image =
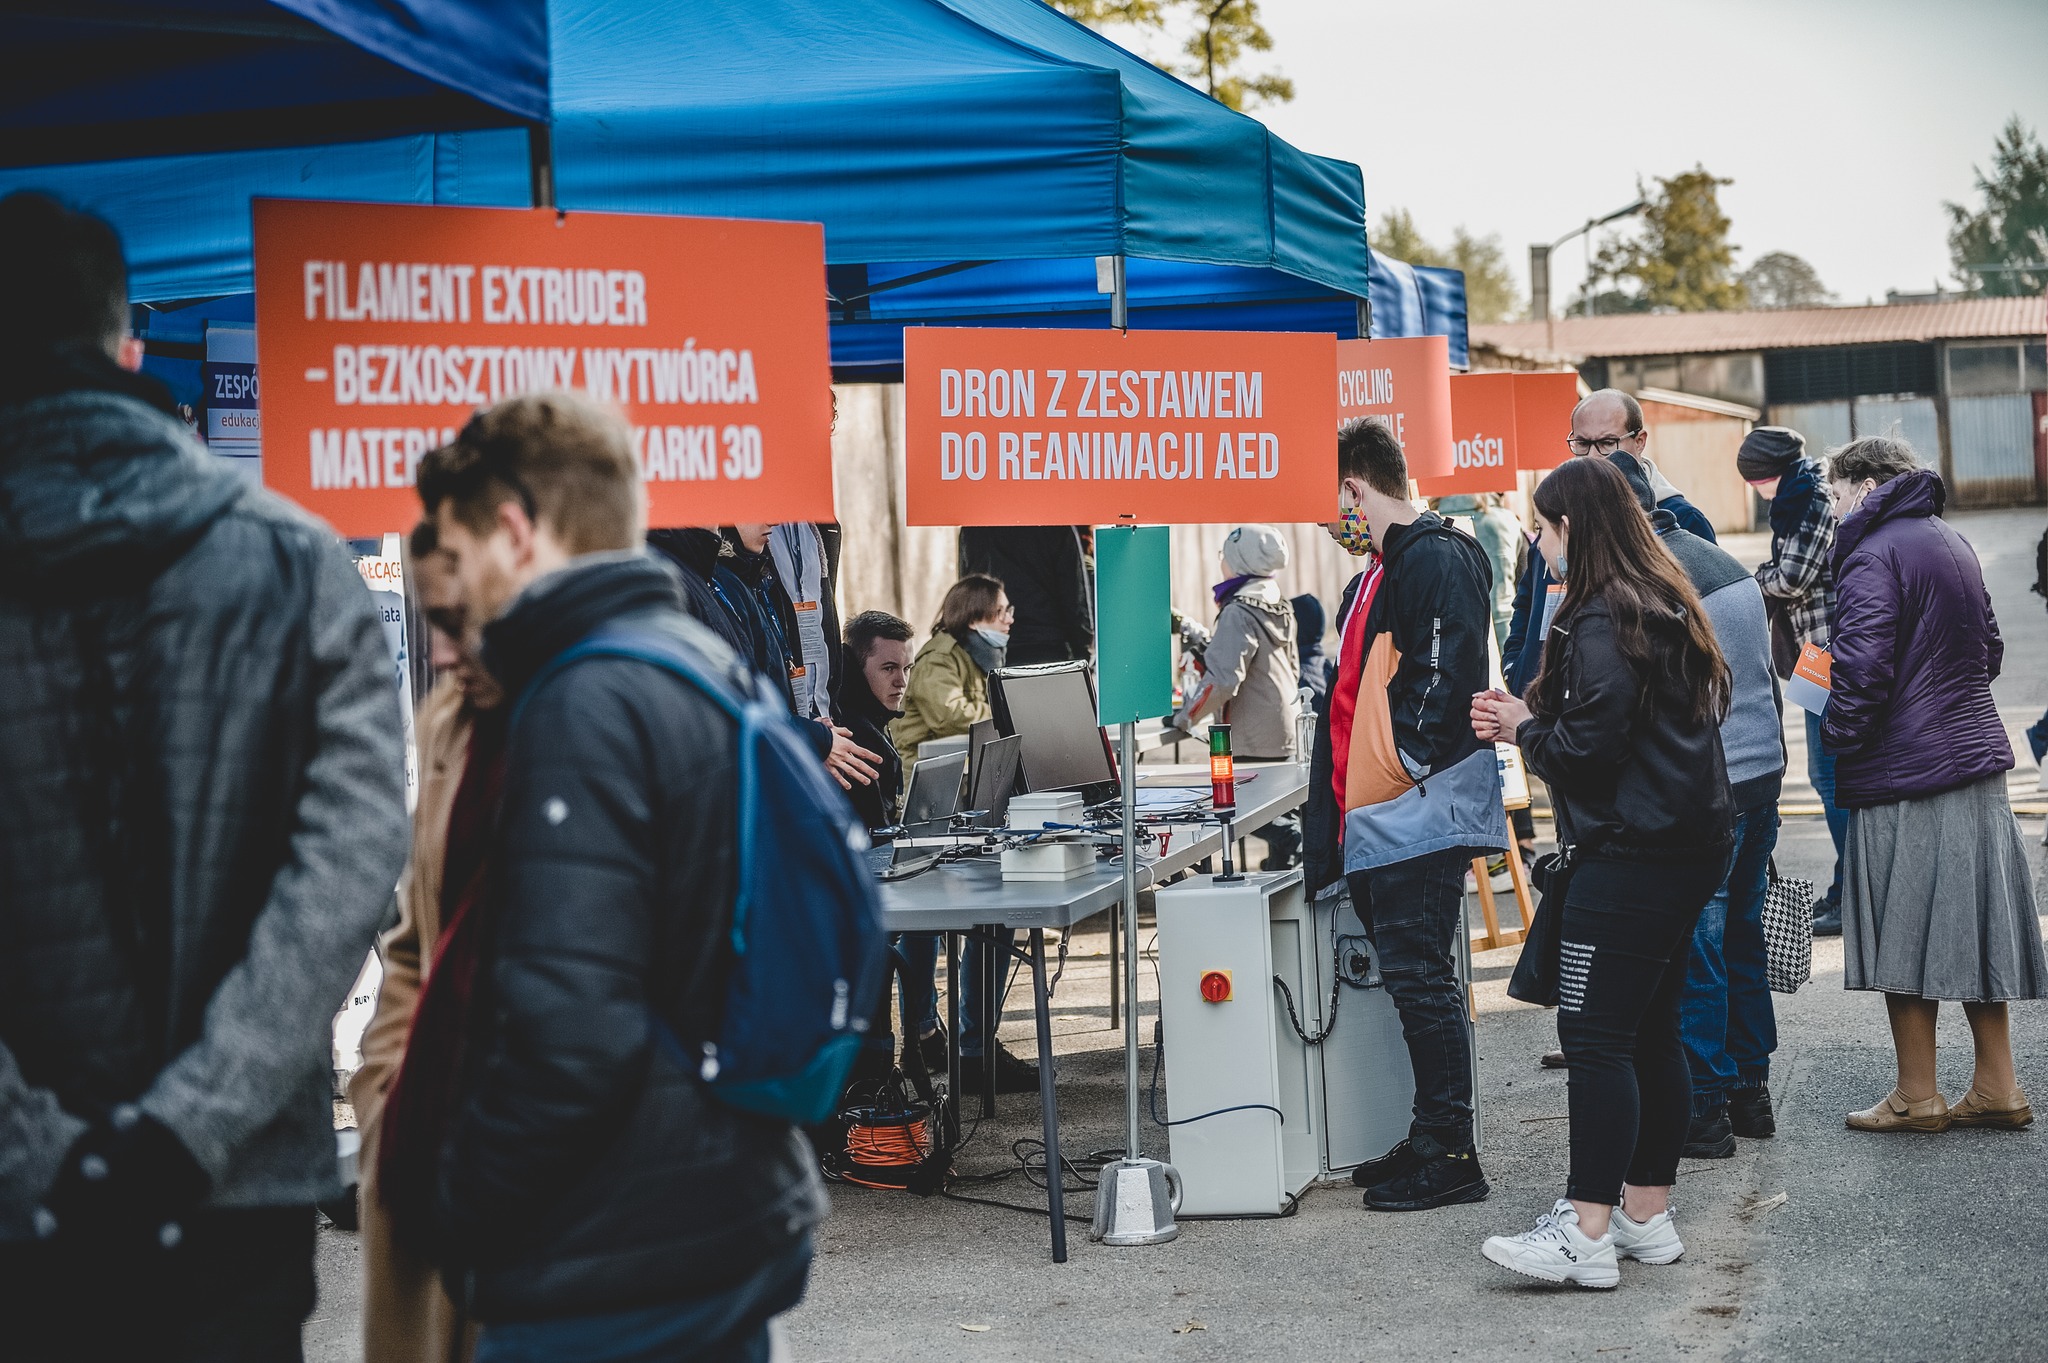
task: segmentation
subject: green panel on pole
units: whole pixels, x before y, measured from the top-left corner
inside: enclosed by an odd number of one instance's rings
[[[1111,725],[1162,717],[1172,710],[1173,676],[1169,531],[1167,527],[1103,527],[1095,531],[1099,723]]]

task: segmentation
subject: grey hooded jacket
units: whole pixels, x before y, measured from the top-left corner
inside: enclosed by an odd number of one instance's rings
[[[1183,711],[1175,717],[1175,726],[1186,729],[1211,716],[1231,725],[1232,755],[1243,759],[1294,760],[1299,709],[1300,669],[1293,612],[1271,577],[1248,580],[1224,604],[1203,655],[1204,687],[1186,700]]]
[[[300,1206],[339,1189],[331,1104],[331,1024],[393,892],[407,844],[399,712],[390,657],[369,594],[331,531],[278,499],[252,488],[191,439],[148,383],[97,361],[25,390],[17,374],[0,395],[0,777],[0,1162],[0,1240],[30,1237],[68,1147],[116,1104],[134,1102],[173,1133],[211,1178],[211,1207]]]

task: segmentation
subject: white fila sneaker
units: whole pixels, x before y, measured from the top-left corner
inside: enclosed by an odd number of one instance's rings
[[[1662,1265],[1674,1262],[1684,1254],[1685,1248],[1676,1232],[1672,1210],[1667,1210],[1640,1224],[1630,1218],[1621,1207],[1616,1207],[1610,1223],[1610,1234],[1617,1256],[1652,1265]]]
[[[1534,1229],[1517,1236],[1494,1236],[1483,1244],[1483,1254],[1491,1261],[1514,1272],[1540,1280],[1597,1289],[1610,1289],[1618,1286],[1620,1279],[1614,1237],[1610,1234],[1593,1240],[1579,1230],[1578,1215],[1568,1199],[1559,1199],[1551,1211],[1539,1217]]]

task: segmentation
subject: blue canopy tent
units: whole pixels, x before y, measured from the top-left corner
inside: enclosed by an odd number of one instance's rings
[[[0,19],[0,48],[7,52],[9,78],[0,98],[0,166],[26,166],[318,142],[545,121],[549,115],[545,0],[196,0],[157,0],[145,5],[112,0],[67,0],[10,7]]]
[[[1110,301],[1096,291],[1096,257],[1125,256],[1132,325],[1326,330],[1354,336],[1371,279],[1358,168],[1308,155],[1033,0],[815,0],[799,25],[751,0],[706,0],[681,8],[646,0],[553,0],[550,22],[556,200],[565,209],[704,214],[823,221],[830,265],[835,363],[846,376],[886,377],[900,362],[900,328],[920,323],[1108,326]],[[513,206],[530,203],[526,143],[520,131],[446,133],[355,145],[65,168],[40,179],[111,216],[129,241],[137,299],[190,299],[249,287],[248,197],[261,194]],[[0,175],[0,189],[36,179]]]

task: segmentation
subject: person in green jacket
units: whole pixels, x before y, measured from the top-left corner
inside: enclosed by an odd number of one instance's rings
[[[914,768],[920,744],[930,739],[967,734],[974,724],[991,716],[987,675],[1004,666],[1012,611],[1001,582],[987,574],[971,573],[958,580],[944,596],[932,636],[913,660],[901,718],[891,722],[889,736],[902,758],[906,773]]]
[[[982,573],[969,573],[956,582],[943,599],[932,637],[914,658],[900,718],[891,723],[889,733],[907,771],[913,771],[921,745],[930,739],[967,734],[974,724],[991,716],[988,675],[1004,666],[1013,613],[1001,581]],[[987,948],[977,941],[968,943],[951,977],[960,981],[962,1082],[969,1093],[981,1088],[986,1063],[980,1022],[989,1003],[983,996],[981,955]],[[906,1013],[928,1013],[916,1026],[920,1050],[929,1055],[939,1031],[935,987],[917,988],[909,982],[935,980],[937,937],[906,935],[903,946]],[[1005,1093],[1038,1092],[1038,1068],[1018,1058],[998,1043],[993,1056],[996,1089]]]

